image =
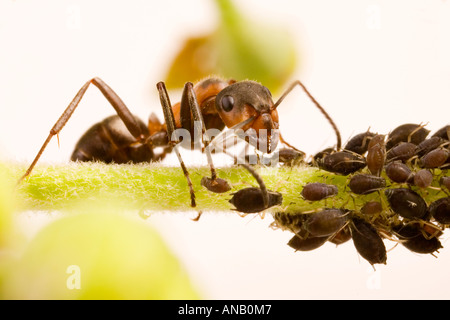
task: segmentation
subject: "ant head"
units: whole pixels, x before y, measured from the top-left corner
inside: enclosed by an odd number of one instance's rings
[[[278,142],[278,114],[274,106],[271,93],[265,86],[253,81],[242,81],[233,83],[225,88],[217,95],[215,100],[216,108],[220,116],[227,127],[232,127],[252,117],[255,119],[242,128],[245,131],[252,129],[250,134],[244,139],[263,152],[270,153],[275,149]]]

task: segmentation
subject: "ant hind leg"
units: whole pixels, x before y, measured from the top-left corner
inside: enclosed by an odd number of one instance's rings
[[[101,79],[96,76],[85,83],[80,89],[62,114],[51,129],[49,134],[29,167],[22,177],[17,181],[17,186],[30,174],[40,158],[48,144],[56,134],[57,138],[59,133],[67,123],[75,110],[78,106],[85,93],[90,85],[91,84],[95,85],[101,92],[115,110],[117,114],[124,123],[130,133],[135,137],[137,142],[144,142],[147,138],[146,134],[142,132],[141,128],[133,115],[118,95]]]

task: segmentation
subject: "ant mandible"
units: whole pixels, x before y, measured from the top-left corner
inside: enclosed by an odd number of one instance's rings
[[[158,161],[164,158],[168,152],[175,151],[188,184],[191,197],[191,206],[196,207],[195,195],[188,171],[177,148],[180,142],[175,132],[181,128],[188,130],[192,137],[194,130],[194,122],[200,123],[202,133],[201,138],[211,171],[211,178],[204,177],[207,183],[202,184],[212,192],[223,192],[229,190],[228,182],[217,177],[210,151],[208,147],[212,140],[205,133],[207,129],[215,128],[222,131],[226,127],[233,129],[255,130],[257,139],[248,139],[248,143],[256,148],[265,146],[261,152],[270,153],[276,148],[278,140],[292,148],[296,149],[286,142],[278,132],[279,124],[277,108],[287,95],[298,85],[303,89],[316,106],[327,119],[335,131],[337,139],[337,151],[341,146],[340,133],[332,119],[314,98],[300,81],[294,81],[274,104],[270,91],[265,86],[253,81],[225,81],[219,78],[207,78],[194,85],[189,81],[185,84],[180,102],[172,106],[164,82],[159,82],[157,86],[166,124],[162,124],[152,112],[147,126],[138,118],[133,115],[118,95],[100,78],[95,77],[85,83],[54,125],[33,161],[23,176],[19,179],[19,183],[30,174],[53,136],[58,135],[74,112],[91,83],[96,86],[116,111],[117,115],[111,116],[92,126],[79,140],[71,157],[71,161],[94,161],[122,163],[130,162],[134,163]],[[263,193],[264,207],[268,207],[268,193],[261,178],[247,163],[241,163],[255,177]],[[163,147],[163,151],[157,154],[153,151],[157,147]],[[265,136],[259,134],[261,129],[265,129]],[[218,184],[220,188],[213,188]]]

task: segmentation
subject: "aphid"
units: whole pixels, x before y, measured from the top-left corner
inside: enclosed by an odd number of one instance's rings
[[[354,218],[351,225],[352,237],[354,245],[359,254],[371,264],[386,264],[387,259],[387,255],[385,246],[382,239],[374,227],[369,223],[359,218]]]
[[[388,163],[385,167],[385,171],[387,176],[388,176],[391,181],[399,183],[410,182],[414,175],[413,174],[410,168],[405,164],[400,161],[395,161]]]
[[[223,179],[220,178],[212,179],[211,178],[206,176],[201,179],[201,185],[208,189],[209,190],[215,193],[224,193],[230,190],[232,188],[231,187],[227,181]]]
[[[449,192],[450,190],[450,177],[448,176],[442,176],[440,180],[440,184],[444,186]]]
[[[283,230],[288,230],[297,233],[301,231],[304,223],[310,215],[308,214],[299,213],[283,212],[275,212],[273,214],[274,222],[270,225],[277,229],[279,228]]]
[[[435,220],[440,223],[445,224],[450,224],[450,197],[446,197],[437,200],[431,203],[428,208],[428,211]]]
[[[317,237],[332,235],[338,231],[346,224],[348,216],[344,210],[333,208],[328,208],[321,211],[310,214],[310,216],[305,222],[303,226],[305,230],[309,232],[312,236]]]
[[[409,142],[417,145],[421,142],[426,138],[430,131],[424,128],[423,125],[415,124],[404,124],[399,126],[389,133],[386,144],[386,149],[390,149],[396,145],[401,142]]]
[[[304,186],[302,191],[301,194],[303,198],[309,201],[317,201],[322,200],[326,198],[331,197],[337,194],[338,192],[338,188],[334,185],[327,184],[321,183],[309,183]]]
[[[419,219],[425,216],[427,212],[427,205],[421,196],[414,191],[404,188],[395,188],[393,189],[386,189],[385,194],[387,198],[391,208],[394,212],[405,218],[412,219]]]
[[[304,238],[297,234],[291,238],[287,244],[296,251],[310,251],[318,248],[324,244],[328,239],[329,237],[326,236],[322,237],[308,237]]]
[[[420,157],[424,156],[424,155],[433,150],[439,147],[444,145],[448,145],[449,141],[442,138],[438,136],[433,136],[423,141],[417,146],[417,150],[416,154]]]
[[[217,190],[214,180],[218,178],[211,158],[211,144],[220,134],[210,139],[207,129],[222,131],[225,127],[238,131],[249,132],[254,134],[237,135],[262,152],[269,153],[274,151],[279,141],[289,146],[279,133],[279,121],[277,108],[285,98],[296,86],[300,86],[330,123],[335,131],[337,140],[337,149],[341,148],[341,140],[339,131],[331,118],[300,81],[295,81],[274,104],[270,91],[265,86],[253,81],[227,81],[217,78],[207,78],[194,85],[189,81],[185,84],[180,103],[172,105],[164,83],[160,82],[156,85],[164,115],[165,122],[163,125],[153,114],[149,120],[148,126],[134,116],[118,95],[100,78],[96,77],[85,83],[54,125],[32,163],[18,182],[20,182],[30,174],[52,137],[59,134],[79,104],[91,83],[98,88],[118,114],[95,125],[80,139],[72,156],[72,160],[85,161],[127,162],[131,161],[148,162],[163,159],[168,152],[175,151],[188,185],[191,198],[191,207],[196,206],[194,189],[187,169],[178,150],[180,146],[187,148],[201,147],[206,154],[211,173],[211,182],[204,181],[203,185],[211,191]],[[256,179],[264,193],[263,199],[266,206],[268,196],[261,179]],[[162,146],[163,152],[155,155],[154,149]],[[227,188],[220,186],[219,192]],[[223,182],[217,184],[223,186]]]
[[[425,169],[422,169],[420,170],[414,174],[414,180],[413,178],[414,184],[414,185],[420,188],[426,188],[430,186],[433,180],[433,176],[431,172],[429,170]]]
[[[450,125],[446,125],[437,131],[431,136],[434,137],[439,137],[446,140],[450,140]]]
[[[383,208],[382,209],[382,204],[378,201],[370,201],[366,203],[365,203],[361,209],[362,210],[360,210],[363,215],[374,215],[382,212]]]
[[[349,183],[349,186],[352,192],[356,194],[368,194],[384,188],[386,185],[385,179],[382,177],[378,177],[373,175],[367,174],[357,174],[352,176]]]
[[[236,210],[245,213],[255,213],[259,212],[276,205],[281,205],[283,197],[280,193],[268,190],[267,191],[269,197],[268,206],[266,207],[263,200],[263,193],[260,188],[253,187],[249,187],[240,190],[232,194],[234,196],[228,201],[235,206]]]
[[[351,230],[348,224],[342,228],[329,239],[327,240],[330,242],[337,245],[340,245],[346,242],[352,238],[351,234]]]
[[[341,152],[337,152],[326,155],[323,159],[319,159],[318,164],[321,169],[331,172],[343,175],[347,175],[354,172],[358,171],[366,166],[366,161],[364,157],[358,154],[343,151]]]
[[[298,165],[303,162],[305,155],[305,153],[294,149],[288,148],[281,148],[277,153],[278,158],[279,162],[284,164],[288,166],[293,166]]]
[[[444,165],[447,161],[450,155],[450,151],[446,149],[442,148],[438,148],[431,151],[427,153],[427,154],[420,158],[419,164],[421,167],[428,168],[438,168]]]
[[[417,150],[417,146],[415,144],[408,142],[400,142],[400,143],[391,148],[386,154],[386,161],[389,162],[393,161],[398,160],[405,162],[415,156]]]
[[[344,150],[350,151],[358,154],[363,155],[368,149],[370,140],[375,136],[375,133],[374,133],[367,131],[362,133],[361,133],[354,136],[348,141],[344,148]]]
[[[370,141],[368,147],[368,152],[366,158],[367,166],[369,170],[373,175],[378,176],[381,174],[385,162],[386,154],[386,150],[384,141],[385,137],[384,135],[374,135]]]
[[[319,164],[319,162],[323,161],[323,158],[328,155],[333,153],[335,150],[334,148],[328,147],[330,148],[326,148],[323,150],[318,152],[314,155],[312,160],[310,163],[311,165],[318,166]]]
[[[433,253],[442,247],[441,243],[437,237],[428,238],[424,236],[420,229],[418,225],[408,224],[397,228],[396,232],[398,236],[401,241],[401,244],[407,248],[411,251],[418,253],[425,254],[431,254]]]

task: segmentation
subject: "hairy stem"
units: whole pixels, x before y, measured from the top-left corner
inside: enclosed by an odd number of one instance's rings
[[[99,163],[72,163],[63,165],[39,165],[30,176],[17,186],[16,191],[19,210],[68,210],[106,201],[111,203],[119,201],[125,209],[170,212],[194,210],[190,205],[190,196],[186,181],[180,168],[163,166],[159,164],[106,165]],[[303,212],[322,207],[345,207],[356,211],[365,202],[383,197],[382,193],[376,192],[366,195],[353,195],[347,186],[349,177],[337,175],[319,169],[306,166],[296,166],[294,167],[255,167],[269,190],[280,192],[283,196],[283,202],[281,206],[271,208],[269,211]],[[223,194],[212,193],[200,185],[201,178],[210,174],[209,167],[190,167],[189,170],[196,194],[197,206],[195,210],[216,211],[227,211],[234,208],[228,201],[234,192],[249,186],[258,186],[251,174],[242,167],[234,166],[217,169],[218,177],[225,179],[231,184],[232,190]],[[337,185],[339,194],[335,197],[316,202],[305,201],[300,194],[305,183],[320,182]],[[17,164],[0,166],[13,181],[21,176],[26,168]],[[437,197],[438,191],[429,190],[424,192],[428,204]]]
[[[190,206],[190,198],[186,180],[181,169],[177,167],[167,167],[159,164],[125,165],[107,165],[99,163],[72,163],[64,165],[40,165],[17,188],[20,210],[63,210],[82,203],[88,204],[97,201],[122,201],[127,208],[132,209],[159,211],[180,211],[193,210]],[[300,193],[303,185],[308,182],[329,180],[345,182],[345,177],[337,177],[313,168],[304,167],[282,168],[260,168],[256,171],[262,176],[269,190],[281,192],[284,198],[283,207],[295,202],[302,206],[306,204],[300,198]],[[258,186],[251,174],[243,168],[235,166],[217,169],[218,177],[225,179],[231,184],[232,190],[224,194],[218,194],[212,193],[200,185],[201,178],[210,174],[208,167],[192,167],[188,169],[193,183],[197,201],[197,209],[218,211],[229,210],[234,207],[227,201],[232,197],[232,193],[249,186]],[[8,171],[11,179],[16,179],[23,173],[25,168],[16,164],[3,167]]]

